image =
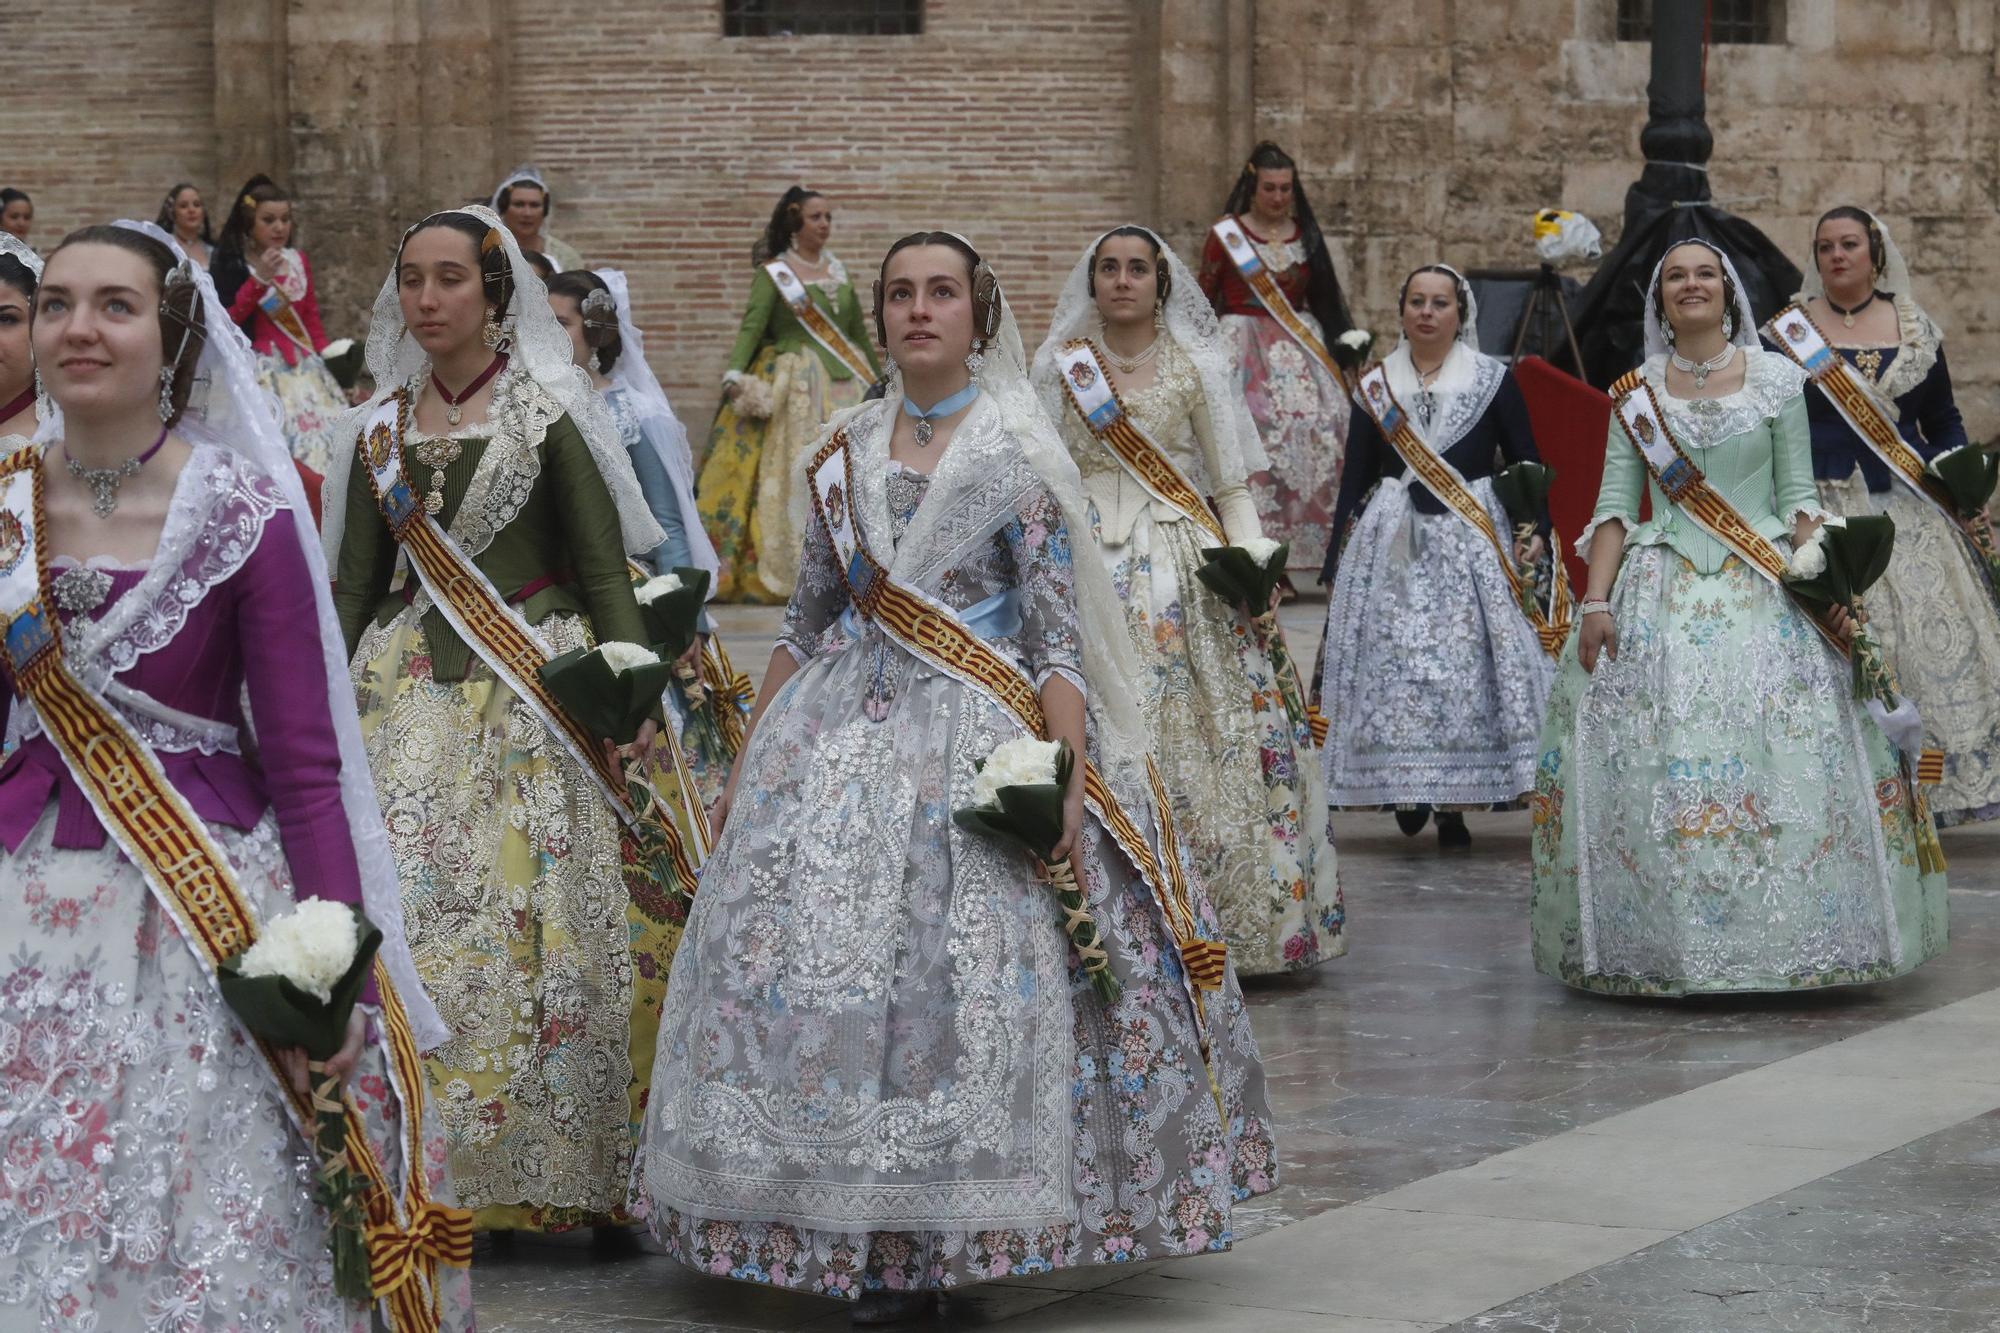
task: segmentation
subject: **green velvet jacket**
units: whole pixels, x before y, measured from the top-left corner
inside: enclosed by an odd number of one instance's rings
[[[854,378],[844,363],[820,346],[780,294],[768,273],[760,265],[756,270],[748,305],[730,356],[729,370],[746,372],[761,347],[770,342],[782,353],[808,347],[816,354],[831,379],[845,381]],[[871,368],[880,371],[872,330],[867,329],[852,282],[842,283],[837,300],[829,300],[823,289],[810,280],[804,284],[809,297],[867,358]]]
[[[616,507],[583,437],[566,414],[549,425],[537,449],[541,470],[524,502],[473,562],[532,626],[559,612],[585,616],[597,640],[645,643],[646,635],[629,576]],[[357,453],[350,466],[343,539],[337,565],[335,603],[350,658],[369,623],[386,624],[407,605],[400,589],[391,589],[398,547],[380,514],[368,476]],[[446,683],[464,680],[473,656],[468,646],[434,606],[421,620],[431,652],[433,678]],[[491,441],[466,438],[461,456],[446,468],[440,522],[449,530]],[[430,469],[412,460],[408,466],[419,497],[428,489]],[[522,602],[516,595],[537,582],[543,584]]]

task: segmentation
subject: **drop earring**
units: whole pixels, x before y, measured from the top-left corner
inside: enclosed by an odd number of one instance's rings
[[[985,363],[985,358],[982,349],[982,340],[975,340],[972,349],[964,359],[964,363],[969,372],[975,375],[979,373]]]
[[[483,340],[489,348],[497,349],[502,341],[503,333],[500,325],[490,309],[481,332]]]
[[[175,367],[169,364],[162,367],[160,374],[161,386],[158,404],[158,415],[162,423],[168,423],[173,415],[172,391],[175,374]]]

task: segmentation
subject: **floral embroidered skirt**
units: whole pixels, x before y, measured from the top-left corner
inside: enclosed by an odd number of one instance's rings
[[[257,356],[258,377],[262,386],[276,397],[281,413],[281,426],[294,458],[316,474],[324,478],[335,455],[345,458],[350,449],[337,439],[339,417],[349,409],[346,396],[320,356],[301,354],[298,366],[287,365],[281,353],[262,353]]]
[[[1890,742],[1852,695],[1849,670],[1778,588],[1731,556],[1715,575],[1702,575],[1666,545],[1629,549],[1612,597],[1620,651],[1584,673],[1571,640],[1550,705],[1532,806],[1532,943],[1536,968],[1575,987],[1621,995],[1783,990],[1879,980],[1909,971],[1944,950],[1947,935],[1946,876],[1919,874],[1908,788]]]
[[[2000,619],[1987,577],[1958,528],[1931,504],[1898,483],[1886,492],[1869,493],[1858,471],[1843,482],[1819,481],[1820,499],[1829,511],[1843,515],[1888,514],[1896,524],[1895,540],[1888,571],[1865,596],[1870,633],[1880,645],[1903,693],[1917,703],[1923,717],[1926,743],[1945,752],[1945,780],[1931,792],[1931,805],[1941,826],[2000,817]]]
[[[435,682],[421,621],[407,608],[386,626],[370,626],[356,650],[354,676],[366,745],[404,893],[406,928],[418,972],[454,1038],[425,1058],[457,1193],[481,1229],[558,1229],[626,1218],[629,1175],[668,968],[687,912],[685,896],[624,864],[621,824],[588,775],[525,704],[475,659],[464,682]],[[538,626],[557,653],[589,642],[580,619],[556,614]],[[654,784],[665,795],[677,788],[660,774]]]
[[[293,1128],[274,1077],[137,869],[109,842],[97,851],[56,848],[53,804],[11,857],[0,852],[0,897],[10,926],[0,974],[0,1248],[0,1325],[10,1329],[282,1329],[324,1333],[367,1333],[371,1309],[336,1297],[324,1213],[313,1198],[311,1151]],[[254,910],[267,917],[290,910],[293,892],[273,818],[249,833],[211,825]],[[392,1174],[402,1170],[400,1115],[380,1046],[369,1046],[348,1085],[380,1160]],[[441,1269],[438,1294],[447,1330],[471,1328],[471,1290],[466,1270]],[[451,1202],[438,1143],[425,1163],[434,1199]]]
[[[784,603],[797,579],[803,533],[800,525],[810,508],[804,492],[806,454],[829,417],[839,409],[859,403],[867,386],[854,379],[833,380],[814,351],[802,349],[780,354],[773,344],[759,350],[746,373],[765,387],[746,386],[735,402],[724,400],[713,425],[697,488],[700,518],[722,561],[715,583],[717,600],[726,602]],[[746,396],[767,393],[772,407],[767,419],[738,410]]]
[[[970,805],[975,761],[1020,730],[1009,714],[954,679],[916,666],[870,631],[811,660],[773,699],[746,749],[738,800],[704,872],[669,988],[644,1136],[641,1182],[653,1233],[674,1257],[701,1272],[840,1298],[1229,1248],[1234,1205],[1277,1184],[1271,1122],[1250,1022],[1232,971],[1202,1003],[1211,1056],[1206,1063],[1175,946],[1150,891],[1090,822],[1082,846],[1083,885],[1124,993],[1107,1009],[1076,970],[1052,896],[1021,852],[954,825],[950,810]],[[883,721],[870,720],[861,702],[882,661],[890,702]],[[1206,931],[1217,925],[1197,886],[1192,907]],[[1148,808],[1127,803],[1148,830]]]
[[[1517,601],[1489,541],[1456,515],[1418,513],[1399,479],[1382,482],[1364,508],[1342,555],[1330,599],[1321,698],[1330,725],[1323,753],[1329,801],[1338,809],[1377,809],[1405,803],[1480,810],[1514,802],[1533,788],[1538,737],[1554,669]],[[1488,478],[1470,484],[1502,534],[1511,529]]]
[[[1262,315],[1225,315],[1221,323],[1233,343],[1240,379],[1269,460],[1269,470],[1253,474],[1248,482],[1266,537],[1290,543],[1288,567],[1295,574],[1317,574],[1329,542],[1347,434],[1350,402],[1336,380],[1273,319]]]
[[[1101,549],[1147,675],[1146,712],[1154,731],[1155,757],[1174,804],[1175,827],[1209,890],[1239,976],[1304,969],[1345,953],[1344,910],[1317,751],[1306,725],[1289,719],[1271,660],[1254,639],[1244,616],[1213,595],[1195,576],[1206,540],[1191,522],[1139,520],[1126,542]]]
[[[691,774],[704,809],[711,808],[722,793],[739,749],[749,715],[755,703],[755,691],[747,676],[735,668],[718,633],[709,635],[701,661],[700,677],[703,696],[698,709],[692,709],[685,688],[676,680],[665,696]]]

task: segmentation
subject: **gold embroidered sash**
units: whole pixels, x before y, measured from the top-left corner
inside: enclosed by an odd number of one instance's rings
[[[1044,738],[1048,731],[1038,692],[1024,673],[970,630],[951,608],[919,591],[896,582],[863,542],[853,504],[852,466],[844,427],[815,454],[810,473],[815,508],[846,570],[855,609],[917,658],[980,692],[1012,714],[1033,735]],[[1191,985],[1202,990],[1219,990],[1224,976],[1226,945],[1199,935],[1180,861],[1172,854],[1163,869],[1151,846],[1087,756],[1078,756],[1085,769],[1085,805],[1152,891],[1177,944]],[[1164,847],[1174,847],[1169,806],[1157,806]],[[1198,998],[1193,1005],[1198,1023],[1202,1013]]]
[[[49,605],[45,521],[38,449],[30,446],[0,462],[0,615],[6,619],[0,655],[101,824],[136,868],[212,980],[218,966],[254,942],[257,928],[226,853],[166,776],[156,756],[115,711],[73,672],[63,653],[61,623]],[[440,1326],[436,1266],[470,1263],[470,1214],[429,1200],[422,1135],[425,1083],[405,1011],[379,959],[374,974],[382,1002],[381,1025],[402,1114],[405,1177],[400,1198],[372,1146],[363,1120],[351,1101],[346,1102],[347,1155],[366,1183],[366,1239],[379,1298],[387,1301],[394,1329],[428,1333]],[[311,1093],[298,1093],[277,1063],[275,1049],[259,1039],[256,1043],[302,1139],[312,1142],[315,1111]]]
[[[1956,526],[1964,528],[1942,484],[1927,471],[1925,461],[1897,431],[1894,412],[1872,385],[1832,347],[1808,312],[1794,303],[1781,310],[1762,330],[1774,346],[1807,373],[1846,423],[1903,484],[1939,509]]]
[[[445,619],[501,681],[528,706],[595,783],[604,799],[628,827],[638,821],[617,764],[606,757],[603,745],[570,715],[537,674],[554,654],[419,501],[409,481],[403,455],[411,409],[407,388],[398,390],[376,408],[364,424],[358,446],[386,524]]]
[[[317,349],[297,310],[273,281],[258,300],[258,307],[280,331],[303,352],[309,355],[317,355]]]
[[[780,259],[765,263],[764,268],[775,284],[780,295],[816,342],[845,366],[865,385],[877,377],[866,356],[811,298],[806,286],[786,262]]]
[[[1455,467],[1420,437],[1411,418],[1394,396],[1383,363],[1376,362],[1363,373],[1354,400],[1376,421],[1381,433],[1411,471],[1449,509],[1488,541],[1517,601],[1532,624],[1543,649],[1550,657],[1559,657],[1571,629],[1571,607],[1566,572],[1559,554],[1553,555],[1551,609],[1547,612],[1538,604],[1484,506]]]
[[[1352,392],[1352,384],[1347,374],[1331,356],[1321,338],[1302,318],[1286,296],[1273,273],[1264,265],[1248,235],[1234,216],[1226,216],[1213,225],[1212,229],[1246,285],[1285,332],[1347,392]]]

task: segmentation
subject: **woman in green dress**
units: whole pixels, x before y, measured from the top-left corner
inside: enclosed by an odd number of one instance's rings
[[[783,603],[796,582],[806,512],[801,455],[834,411],[858,403],[880,368],[852,283],[841,260],[825,247],[834,222],[830,202],[823,195],[796,186],[785,192],[753,254],[755,269],[750,298],[724,378],[724,402],[715,420],[697,490],[704,525],[722,558],[715,594],[720,601]]]
[[[460,592],[449,620],[380,513],[369,468],[382,462],[394,433],[378,415],[400,402],[406,483],[471,567],[506,604],[506,622],[551,656],[593,643],[646,641],[626,561],[663,543],[606,406],[578,367],[543,287],[496,213],[477,206],[431,215],[408,232],[376,304],[366,353],[377,396],[348,421],[354,461],[328,478],[323,509],[368,760],[390,835],[416,967],[453,1036],[425,1061],[447,1138],[450,1175],[478,1230],[548,1229],[625,1221],[630,1168],[667,972],[692,890],[691,872],[656,878],[641,857],[611,792],[622,762],[598,761],[509,684],[533,671],[534,657],[470,641],[458,626],[481,624]],[[649,760],[654,788],[672,800],[672,735],[649,721],[621,758]],[[667,813],[685,848],[695,846],[686,804]]]
[[[1912,970],[1946,945],[1946,876],[1920,870],[1918,841],[1935,835],[1876,711],[1853,700],[1848,667],[1780,587],[1738,558],[1665,497],[1614,414],[1594,519],[1578,544],[1591,566],[1579,631],[1566,651],[1544,729],[1533,808],[1532,948],[1537,969],[1580,989],[1657,995],[1794,989],[1880,980]],[[1728,258],[1702,241],[1674,246],[1656,269],[1646,305],[1648,357],[1641,370],[1667,429],[1713,488],[1782,553],[1802,543],[1824,518],[1815,489],[1802,373],[1783,357],[1756,346],[1755,322]],[[1836,611],[1829,628],[1845,639],[1853,627]],[[1650,495],[1651,519],[1638,522],[1641,492]]]

